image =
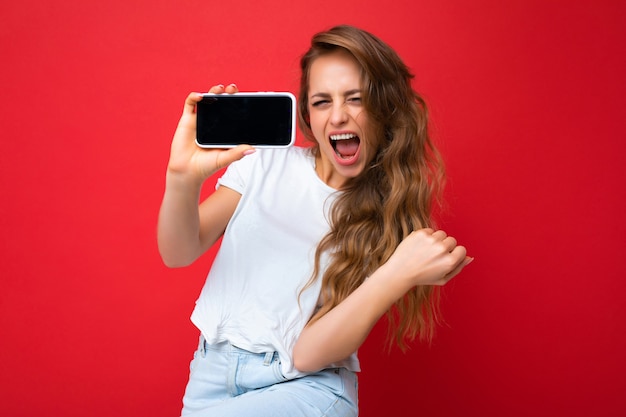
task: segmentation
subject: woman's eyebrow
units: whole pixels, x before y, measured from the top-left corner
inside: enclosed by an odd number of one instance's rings
[[[360,94],[361,93],[361,89],[351,89],[353,90],[349,90],[344,93],[344,96],[348,96],[356,94]]]
[[[362,90],[360,89],[353,89],[347,91],[343,93],[344,98],[345,97],[356,94],[360,94]],[[313,98],[319,97],[320,98],[326,98],[331,96],[329,93],[319,92],[311,95],[310,97]]]
[[[315,97],[321,98],[325,98],[330,97],[330,94],[326,93],[318,92],[320,93],[315,93],[311,95],[311,98],[317,98]]]

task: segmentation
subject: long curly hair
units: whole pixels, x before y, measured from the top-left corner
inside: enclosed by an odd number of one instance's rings
[[[349,52],[360,66],[362,95],[361,99],[369,121],[368,137],[374,138],[375,157],[362,173],[348,181],[330,210],[330,231],[321,241],[316,250],[314,271],[309,285],[322,274],[321,306],[310,320],[316,321],[352,293],[367,277],[388,260],[400,242],[413,231],[425,227],[434,227],[432,215],[433,205],[440,200],[445,174],[440,155],[429,137],[427,107],[425,101],[411,86],[413,75],[394,50],[374,35],[352,26],[340,25],[313,36],[310,49],[301,58],[301,80],[298,105],[298,124],[305,137],[313,143],[312,152],[317,155],[319,151],[309,123],[308,103],[310,67],[318,57],[341,50]],[[394,341],[404,350],[407,344],[418,336],[420,340],[431,340],[438,315],[439,293],[433,286],[418,286],[411,290],[387,312],[390,347]],[[328,254],[328,266],[322,271],[321,260],[324,254]]]

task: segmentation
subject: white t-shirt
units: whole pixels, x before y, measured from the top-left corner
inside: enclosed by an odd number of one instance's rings
[[[301,290],[309,280],[313,270],[315,250],[320,240],[330,230],[327,215],[337,193],[316,175],[314,158],[308,149],[293,146],[285,149],[262,149],[230,165],[225,173],[218,181],[218,186],[226,186],[241,194],[241,199],[225,231],[221,245],[191,317],[192,322],[199,328],[208,343],[214,344],[226,341],[242,349],[258,353],[277,351],[282,363],[284,377],[293,378],[304,375],[293,367],[292,350],[300,333],[315,309],[320,290],[320,278],[298,298]],[[346,360],[332,365],[360,371],[358,357],[354,354]]]

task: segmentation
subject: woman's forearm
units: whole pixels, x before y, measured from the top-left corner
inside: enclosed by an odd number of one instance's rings
[[[189,265],[199,256],[200,244],[200,227],[199,204],[201,185],[187,181],[174,174],[168,173],[166,177],[166,187],[159,214],[157,233],[158,246],[162,259],[167,266],[174,267]]]
[[[393,272],[383,266],[373,274],[357,289],[338,305],[318,320],[306,327],[301,334],[294,348],[293,355],[294,364],[297,369],[304,372],[316,371],[325,367],[332,363],[344,359],[356,351],[365,340],[378,320],[388,311],[390,307],[411,288],[405,284],[389,275]]]
[[[241,198],[241,194],[225,186],[221,186],[200,204],[201,182],[182,178],[174,174],[168,174],[166,181],[166,189],[159,215],[158,228],[158,243],[160,253],[165,264],[171,267],[177,267],[189,265],[204,253],[221,237]]]

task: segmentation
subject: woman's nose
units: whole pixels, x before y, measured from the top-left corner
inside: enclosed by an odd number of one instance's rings
[[[342,104],[338,104],[333,106],[331,115],[330,120],[331,124],[336,125],[334,126],[339,126],[345,123],[348,119],[347,114],[343,105]]]

